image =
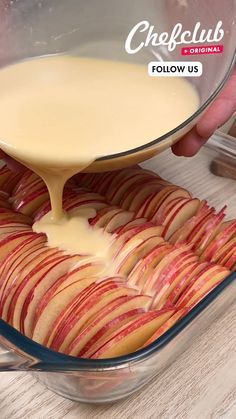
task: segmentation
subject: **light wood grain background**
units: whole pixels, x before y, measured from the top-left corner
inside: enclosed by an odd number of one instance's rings
[[[75,403],[54,394],[42,386],[29,373],[0,373],[0,419],[62,419],[66,418],[93,419],[111,419],[115,418],[130,419],[220,419],[236,419],[236,303],[227,310],[227,312],[216,322],[180,357],[163,373],[137,393],[127,399],[108,405],[90,405]],[[155,170],[162,176],[169,180],[186,187],[196,196],[207,199],[218,208],[226,202],[229,206],[229,218],[236,217],[236,181],[215,177],[209,173],[209,163],[212,157],[205,152],[201,152],[198,156],[192,159],[175,158],[169,151],[148,162],[145,166]]]

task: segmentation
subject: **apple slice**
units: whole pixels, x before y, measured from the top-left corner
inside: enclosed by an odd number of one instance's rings
[[[75,338],[78,334],[88,323],[88,321],[93,321],[100,309],[108,305],[111,301],[120,296],[130,295],[131,293],[135,293],[137,292],[126,287],[117,286],[117,285],[114,281],[110,284],[106,281],[103,286],[96,292],[89,296],[87,294],[86,300],[77,307],[72,310],[74,311],[68,315],[60,325],[52,342],[50,346],[52,349],[62,351],[62,353]]]
[[[41,299],[51,286],[52,287],[56,280],[64,275],[74,267],[78,261],[78,257],[75,255],[73,256],[66,256],[55,265],[50,268],[46,273],[37,279],[37,282],[32,283],[32,278],[30,281],[30,286],[25,294],[24,303],[20,315],[21,329],[27,336],[31,337],[35,320],[36,311]]]
[[[118,213],[122,212],[123,210],[117,207],[113,206],[109,206],[102,209],[98,211],[95,217],[89,220],[89,222],[91,226],[95,226],[101,228],[103,228],[106,223],[115,215]]]
[[[0,294],[1,296],[1,304],[2,304],[9,289],[14,281],[18,276],[22,269],[28,266],[29,263],[36,257],[44,252],[45,252],[45,248],[44,244],[35,242],[31,242],[26,244],[24,249],[20,249],[15,256],[11,258],[11,265],[6,267],[5,266],[5,271],[4,280],[2,285]]]
[[[15,210],[27,215],[32,216],[34,213],[40,206],[44,202],[49,200],[49,196],[46,187],[43,187],[41,190],[34,192],[26,197],[19,203],[15,206],[13,200],[13,207]]]
[[[224,279],[229,275],[230,271],[221,266],[215,265],[211,265],[206,268],[202,271],[194,278],[178,300],[176,304],[177,307],[192,307],[201,299],[209,293],[212,288],[218,285]]]
[[[183,225],[173,233],[169,239],[169,242],[173,244],[177,244],[185,242],[188,237],[188,242],[191,242],[191,235],[193,231],[197,228],[199,229],[202,224],[203,221],[205,221],[206,217],[213,214],[215,210],[211,209],[207,210],[209,211],[198,211],[196,215],[192,217]],[[201,207],[202,203],[200,203]]]
[[[152,207],[147,210],[149,210],[148,219],[151,219],[154,223],[158,223],[158,222],[163,220],[164,218],[164,214],[168,213],[168,210],[174,202],[178,202],[177,200],[181,198],[190,199],[191,199],[191,194],[190,196],[189,192],[182,188],[175,186],[170,186],[165,188],[158,194],[159,196],[159,200],[155,207],[153,205]]]
[[[0,279],[1,277],[0,286],[0,297],[1,299],[1,295],[2,287],[9,272],[9,271],[12,267],[12,266],[17,259],[28,250],[32,248],[36,245],[43,245],[46,241],[46,236],[43,234],[38,234],[32,233],[31,235],[21,242],[8,253],[6,257],[2,260],[0,268]]]
[[[232,250],[232,247],[231,249],[224,257],[220,258],[217,262],[217,264],[224,266],[225,266],[228,261],[234,253],[235,249],[235,246]]]
[[[225,207],[217,214],[213,215],[211,220],[206,224],[204,229],[199,237],[195,242],[195,244],[194,248],[197,254],[200,255],[202,254],[208,245],[216,236],[220,230],[223,220],[225,217]]]
[[[21,177],[15,187],[12,192],[12,196],[13,196],[17,195],[20,191],[25,189],[29,185],[40,177],[33,172],[27,169],[26,170]]]
[[[165,227],[163,233],[164,238],[168,239],[173,233],[183,225],[187,222],[186,221],[195,215],[198,209],[200,201],[197,199],[191,199],[182,203],[182,205],[180,206],[175,207],[176,209],[171,212],[164,222]]]
[[[70,210],[70,209],[79,207],[80,205],[85,203],[86,202],[99,202],[106,203],[105,198],[98,194],[93,192],[85,192],[83,191],[82,193],[78,193],[71,197],[67,199],[63,206],[65,210]]]
[[[192,268],[186,272],[184,272],[184,274],[182,278],[178,282],[171,291],[166,301],[165,306],[165,307],[169,307],[170,305],[174,305],[178,299],[193,279],[195,277],[206,268],[210,265],[206,262],[200,262],[202,263],[197,263],[193,264]]]
[[[143,345],[153,334],[174,312],[174,310],[162,310],[160,311],[150,311],[146,313],[142,314],[136,319],[123,326],[111,335],[109,340],[100,347],[96,352],[92,354],[91,359],[107,358],[111,358],[125,355],[136,351],[143,346]]]
[[[147,197],[153,193],[157,193],[163,189],[168,183],[165,181],[157,179],[150,180],[144,177],[137,182],[128,189],[127,190],[119,204],[123,209],[137,211],[144,202]]]
[[[163,239],[157,236],[152,236],[142,242],[129,240],[130,245],[132,245],[127,255],[126,250],[127,250],[125,247],[125,252],[120,253],[117,258],[116,257],[114,261],[116,268],[116,272],[120,275],[127,277],[130,273],[136,264],[138,263],[139,259],[144,257],[153,249],[159,244],[163,242]],[[134,248],[132,247],[134,243]]]
[[[6,256],[15,248],[21,243],[23,243],[25,239],[30,238],[28,237],[33,235],[32,231],[22,232],[13,233],[9,236],[0,241],[0,261],[3,261]]]
[[[14,188],[18,182],[22,175],[18,172],[12,172],[10,176],[11,177],[8,177],[4,183],[3,187],[5,192],[11,194]]]
[[[125,225],[134,219],[134,213],[132,212],[126,211],[122,211],[113,215],[111,219],[107,222],[105,223],[104,228],[105,231],[111,233],[115,231],[118,228]]]
[[[66,307],[71,303],[73,299],[92,284],[96,282],[97,278],[90,276],[92,277],[78,279],[78,281],[75,281],[55,294],[51,296],[51,298],[46,301],[44,301],[44,305],[38,306],[36,311],[35,320],[33,328],[32,339],[39,343],[43,344],[48,335],[49,324],[53,324]]]
[[[113,257],[119,257],[120,253],[124,254],[130,251],[137,243],[139,244],[150,237],[160,237],[163,230],[162,226],[155,226],[151,223],[144,223],[142,225],[128,229],[129,230],[117,234],[116,239],[111,246],[110,254],[115,256]]]
[[[24,223],[30,225],[32,225],[32,221],[31,218],[23,214],[17,212],[11,211],[7,212],[0,213],[0,222],[5,221],[16,221]]]
[[[124,181],[128,181],[129,177],[133,177],[137,174],[145,177],[147,176],[152,179],[153,178],[158,178],[158,175],[157,175],[150,171],[141,169],[140,167],[135,167],[137,168],[128,168],[117,173],[117,174],[113,179],[109,186],[108,190],[106,192],[106,196],[108,200],[108,201],[112,203],[112,200],[117,191],[124,182]]]
[[[112,181],[117,175],[120,171],[114,171],[112,172],[106,172],[100,175],[104,175],[100,177],[100,179],[95,182],[95,186],[93,186],[93,188],[95,187],[95,189],[99,194],[104,195],[105,195]]]
[[[236,246],[234,250],[234,251],[230,256],[226,263],[225,262],[225,267],[231,270],[232,271],[236,270],[235,269],[236,259]]]
[[[182,308],[184,309],[180,309],[173,314],[154,334],[147,340],[143,346],[143,348],[149,345],[150,345],[177,323],[177,322],[187,314],[188,310],[187,308]]]
[[[58,260],[62,257],[62,252],[56,249],[46,247],[45,251],[41,252],[34,257],[27,265],[24,265],[17,276],[9,277],[8,280],[7,287],[5,287],[4,294],[1,304],[2,312],[2,318],[7,321],[10,322],[12,318],[12,313],[15,308],[16,302],[18,298],[18,294],[21,294],[22,288],[22,283],[24,288],[24,281],[28,284],[28,279],[42,269],[47,269],[49,263],[51,263],[51,257],[54,262],[54,259]]]
[[[186,252],[189,253],[191,249],[189,245],[184,245],[177,248],[175,248],[163,257],[156,266],[151,274],[152,275],[149,275],[144,284],[142,291],[145,294],[151,295],[151,296],[155,295],[157,289],[158,281],[162,273],[169,266],[172,261],[177,260],[177,263],[180,259],[178,258],[186,255]]]
[[[114,205],[120,205],[121,202],[124,196],[130,189],[136,187],[136,184],[141,180],[142,183],[146,179],[147,183],[150,179],[150,176],[146,176],[145,178],[141,170],[139,172],[134,174],[130,173],[131,174],[124,179],[123,179],[114,191],[114,192],[111,196],[110,194],[110,198],[109,202],[110,202]]]
[[[208,246],[202,254],[201,257],[202,260],[214,261],[214,256],[220,248],[226,244],[230,239],[235,237],[236,235],[236,220],[232,220],[229,224],[226,224],[223,228],[217,235],[214,239]]]
[[[12,172],[10,170],[6,165],[3,165],[0,169],[0,189],[3,190],[4,190],[4,185],[7,180],[12,176]]]
[[[33,214],[34,222],[39,220],[51,210],[51,205],[49,200],[42,203]],[[69,189],[66,187],[64,188],[63,201],[63,207],[64,205],[64,204],[67,200],[75,197],[76,196],[75,191],[71,190],[67,190]]]
[[[152,304],[152,308],[159,309],[166,307],[167,302],[169,296],[175,287],[192,271],[193,267],[196,267],[197,260],[197,256],[189,256],[187,257],[183,257],[179,262],[175,260],[170,263],[170,266],[165,269],[160,276],[159,282],[157,285],[157,290]]]
[[[174,191],[178,188],[174,185],[169,185],[171,186],[166,186],[157,193],[155,192],[148,196],[137,211],[136,215],[138,216],[136,217],[145,217],[150,220],[154,214],[157,210],[159,206],[165,198],[169,194],[173,191]]]
[[[230,240],[219,249],[218,249],[214,255],[211,260],[212,263],[216,263],[222,265],[224,265],[224,262],[226,262],[231,254],[235,249],[236,247],[236,237]]]
[[[8,200],[9,198],[9,193],[5,191],[1,190],[0,191],[0,198],[4,200]]]
[[[38,191],[42,190],[42,188],[45,188],[45,185],[41,178],[37,178],[27,186],[26,186],[16,194],[12,195],[12,198],[11,198],[14,203],[14,206],[17,207],[21,202],[23,200],[29,195]]]
[[[69,272],[65,275],[57,279],[55,282],[44,294],[36,309],[35,318],[37,322],[37,320],[45,308],[50,302],[53,297],[58,295],[65,289],[85,278],[98,278],[99,275],[104,267],[95,262],[84,264],[81,260],[81,265],[76,264],[76,267]]]
[[[92,208],[96,210],[96,211],[104,208],[108,206],[106,202],[101,200],[80,200],[76,199],[74,200],[70,200],[72,201],[63,207],[69,212],[76,210],[78,208],[84,208],[82,207]]]
[[[30,226],[29,225],[17,224],[18,223],[12,224],[12,223],[7,226],[1,226],[0,229],[0,240],[2,240],[6,238],[12,234],[12,233],[21,232],[25,232],[29,231],[32,232],[32,230]]]
[[[176,198],[175,198],[168,202],[162,209],[158,210],[158,211],[155,217],[155,223],[163,224],[165,225],[173,215],[176,211],[179,208],[186,202],[190,199],[187,198],[180,197]],[[153,222],[153,218],[151,221]]]
[[[132,286],[136,286],[141,291],[146,281],[154,269],[164,257],[172,251],[173,247],[167,243],[163,241],[156,245],[145,257],[140,259],[139,261],[130,273],[128,277],[128,284]]]
[[[117,236],[121,236],[120,235],[134,227],[140,227],[144,224],[148,222],[147,221],[145,218],[135,218],[135,219],[129,222],[123,226],[120,227],[115,230],[114,232]],[[149,225],[151,226],[152,224],[150,223]]]
[[[112,301],[105,307],[99,311],[95,319],[74,339],[66,350],[67,353],[73,356],[83,356],[83,353],[92,348],[94,348],[94,344],[106,334],[111,333],[123,323],[131,320],[131,318],[147,310],[151,303],[151,298],[143,295],[137,295],[135,296],[131,296],[119,297]]]
[[[63,327],[67,324],[67,319],[78,309],[92,296],[97,295],[102,295],[103,292],[116,290],[122,288],[126,288],[125,283],[123,278],[117,277],[101,278],[94,282],[94,281],[78,292],[74,297],[60,313],[55,319],[49,326],[48,329],[47,334],[43,342],[44,345],[50,347],[51,343],[53,342],[54,338],[57,339],[58,332],[59,328]],[[138,293],[134,290],[131,290],[131,288],[127,288],[125,291],[125,295],[135,295]],[[123,290],[120,294],[122,295]]]

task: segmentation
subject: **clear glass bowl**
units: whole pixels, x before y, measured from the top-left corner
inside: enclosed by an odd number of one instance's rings
[[[25,337],[0,319],[0,371],[31,371],[36,375],[39,381],[43,383],[51,390],[69,399],[92,403],[101,403],[114,401],[126,397],[137,390],[175,361],[181,353],[185,351],[204,330],[235,302],[236,282],[236,272],[227,278],[201,301],[191,312],[151,345],[132,354],[114,359],[98,360],[76,358],[57,353],[42,346]],[[187,173],[191,170],[192,177],[187,179],[182,186],[187,187],[197,195],[199,191],[195,181],[199,173],[199,166],[204,174],[204,180],[211,185],[219,182],[219,178],[209,171],[215,161],[227,161],[227,168],[232,167],[232,173],[236,173],[236,142],[226,135],[218,133],[210,141],[207,148],[200,155],[196,157],[198,164],[192,164],[191,160],[185,159],[181,163],[181,170]],[[216,199],[216,204],[224,204],[230,196],[230,192],[234,187],[235,180],[221,178],[224,194]],[[164,167],[164,175],[171,180],[175,174],[173,167],[166,167],[162,166],[162,172]],[[157,168],[159,158],[155,159],[145,163],[145,167],[150,169]],[[229,201],[229,217],[233,216],[236,207],[231,207]],[[221,176],[227,176],[232,174],[227,170],[226,174],[221,170]]]
[[[118,155],[107,156],[96,161],[88,170],[93,171],[112,170],[141,162],[157,154],[175,143],[183,135],[191,129],[222,88],[227,80],[234,65],[235,53],[236,26],[234,22],[236,11],[236,0],[208,0],[200,3],[195,0],[135,0],[65,0],[25,0],[17,1],[5,0],[1,8],[0,43],[0,65],[4,66],[10,63],[31,57],[50,54],[68,53],[86,56],[136,62],[147,64],[152,61],[200,61],[203,66],[203,73],[201,77],[192,77],[188,80],[197,88],[200,98],[200,105],[198,111],[173,130],[151,142],[148,138],[143,140],[144,146]],[[222,20],[222,26],[224,30],[224,37],[220,42],[224,48],[223,54],[181,55],[181,50],[186,44],[179,44],[171,53],[165,45],[145,47],[136,54],[129,55],[125,49],[125,42],[130,31],[139,22],[147,20],[153,26],[158,34],[165,32],[171,33],[176,23],[181,23],[183,31],[193,31],[196,23],[200,22],[201,28],[207,30],[215,28],[218,22]],[[137,43],[145,40],[146,33],[137,33]],[[194,46],[206,45],[205,41]]]

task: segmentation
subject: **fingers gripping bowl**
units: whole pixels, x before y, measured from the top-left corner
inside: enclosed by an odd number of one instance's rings
[[[24,274],[17,277],[22,289],[15,293],[10,274],[17,271],[17,262],[13,263],[14,251],[10,251],[12,262],[4,267],[4,298],[0,299],[6,303],[1,308],[4,319],[30,337],[45,345],[41,346],[24,337],[4,323],[1,330],[2,336],[9,340],[17,338],[17,352],[25,357],[18,359],[18,368],[46,370],[51,372],[39,376],[49,387],[62,394],[78,400],[102,401],[117,399],[129,394],[144,383],[182,350],[189,339],[187,324],[190,329],[190,335],[197,335],[216,314],[233,300],[231,287],[236,283],[227,269],[234,269],[235,259],[235,221],[225,224],[224,211],[215,211],[204,202],[192,197],[184,187],[176,187],[149,171],[136,168],[102,175],[81,175],[69,183],[65,194],[64,205],[68,208],[81,205],[96,205],[97,215],[90,221],[92,229],[99,225],[116,235],[114,242],[116,259],[119,263],[115,277],[97,281],[97,266],[87,266],[81,262],[75,269],[76,256],[59,255],[50,249],[45,250],[44,238],[40,236],[33,242],[30,227],[33,212],[39,215],[48,210],[47,196],[39,181],[25,174],[23,179],[14,179],[2,169],[8,191],[13,189],[10,207],[4,195],[5,206],[2,210],[2,234],[9,237],[26,235],[24,254],[19,255],[18,263],[30,265],[32,273],[33,256],[27,249],[42,260],[48,257],[47,276],[43,270],[44,263],[40,263],[41,269],[36,276],[31,275],[31,283]],[[21,195],[23,182],[28,181],[29,190],[34,185],[30,201]],[[5,364],[5,368],[17,368],[14,359]],[[51,325],[56,323],[60,332],[57,336]],[[166,200],[169,211],[163,211],[164,205],[157,207]],[[119,252],[119,246],[126,241],[126,248]],[[59,353],[54,350],[75,356],[79,359]],[[58,379],[59,371],[65,371],[60,376],[60,385]],[[118,187],[110,189],[115,182]],[[52,347],[53,352],[44,346]],[[167,217],[174,214],[179,217]],[[17,308],[20,302],[21,312]],[[196,275],[197,270],[203,275]],[[233,219],[232,211],[229,218]]]

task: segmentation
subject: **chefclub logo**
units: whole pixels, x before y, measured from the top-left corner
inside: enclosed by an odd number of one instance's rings
[[[183,25],[181,23],[177,23],[173,28],[171,32],[156,32],[154,25],[151,25],[149,21],[143,20],[135,25],[128,34],[125,44],[125,49],[128,54],[135,54],[146,48],[151,47],[166,46],[168,51],[171,52],[175,51],[178,46],[181,45],[181,56],[188,56],[208,54],[222,54],[224,50],[224,46],[220,43],[223,39],[225,33],[223,27],[223,21],[218,21],[214,27],[207,29],[202,27],[200,22],[196,23],[192,31],[183,29]],[[201,76],[202,72],[202,63],[198,62],[190,63],[184,62],[164,62],[151,62],[148,66],[148,72],[150,76],[168,76],[173,75],[191,77]],[[140,34],[143,34],[143,38],[140,42]]]

